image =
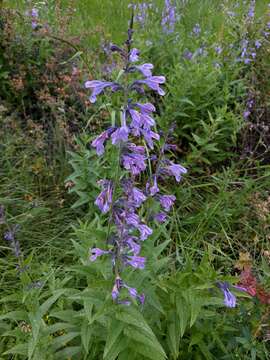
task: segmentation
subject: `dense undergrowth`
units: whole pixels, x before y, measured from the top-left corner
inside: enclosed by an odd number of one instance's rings
[[[163,98],[151,92],[151,101],[157,109],[156,121],[163,135],[173,126],[174,158],[189,170],[179,186],[168,179],[161,184],[162,190],[175,194],[176,202],[166,223],[155,228],[154,233],[143,244],[143,255],[147,257],[146,268],[140,272],[130,270],[125,276],[146,296],[144,305],[133,303],[129,306],[113,303],[110,293],[114,283],[109,259],[103,258],[92,264],[89,260],[89,248],[104,247],[108,233],[105,217],[100,215],[94,202],[99,192],[98,180],[115,174],[115,153],[112,146],[104,157],[98,158],[91,145],[92,140],[114,120],[116,115],[110,109],[119,106],[117,95],[101,94],[96,104],[91,104],[83,85],[86,80],[100,79],[109,81],[118,77],[122,64],[110,47],[111,42],[121,46],[125,40],[131,11],[127,1],[108,0],[101,2],[80,0],[75,2],[36,2],[0,1],[0,247],[1,293],[0,300],[0,359],[120,359],[269,359],[270,250],[269,245],[270,175],[269,156],[270,134],[269,105],[269,72],[270,9],[266,1],[176,1],[175,21],[165,23],[166,7],[174,2],[155,1],[151,6],[139,4],[135,7],[134,47],[141,49],[142,60],[155,64],[155,74],[166,75],[166,94]],[[223,293],[219,287],[220,282],[228,285],[237,299],[236,307],[224,308]]]

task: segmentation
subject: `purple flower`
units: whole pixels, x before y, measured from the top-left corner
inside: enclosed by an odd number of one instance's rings
[[[250,117],[251,112],[249,110],[245,110],[243,114],[243,116],[245,120],[248,119],[249,115]]]
[[[98,258],[97,257],[101,256],[105,254],[108,254],[109,252],[110,251],[105,251],[101,249],[97,248],[92,248],[91,250],[90,248],[90,253],[91,255],[89,259],[93,262],[94,261]]]
[[[145,265],[145,259],[144,257],[136,256],[127,256],[126,259],[126,263],[131,266],[135,268],[142,269],[144,269]]]
[[[101,94],[104,90],[105,88],[109,87],[114,91],[118,89],[119,87],[119,85],[118,85],[113,82],[102,81],[96,80],[92,80],[94,81],[86,81],[85,84],[85,88],[93,90],[92,91],[92,93],[89,99],[91,103],[95,103],[97,98],[97,95]]]
[[[17,232],[20,228],[19,224],[15,225],[9,230],[4,233],[4,239],[10,243],[10,246],[16,258],[19,258],[21,254],[20,245],[19,241],[16,240],[15,236]]]
[[[159,189],[157,183],[157,178],[158,177],[154,176],[153,184],[150,188],[150,192],[151,196],[152,196],[156,195],[159,191]]]
[[[219,56],[222,52],[222,47],[220,46],[216,46],[215,49],[216,52]]]
[[[172,33],[174,30],[176,21],[179,19],[176,15],[176,6],[173,4],[172,4],[170,0],[165,0],[165,3],[164,8],[162,14],[162,19],[161,23],[163,30],[166,34]]]
[[[258,50],[261,46],[261,41],[260,40],[256,40],[255,43],[256,50],[257,48]]]
[[[153,90],[158,92],[158,94],[162,96],[166,94],[162,88],[160,88],[159,84],[161,84],[165,83],[166,80],[164,76],[150,76],[143,80],[138,80],[134,83],[143,84],[145,84],[146,85]]]
[[[194,25],[196,26],[194,26],[192,31],[195,36],[198,36],[201,32],[201,28],[199,24],[198,23]]]
[[[145,104],[139,103],[134,104],[139,108],[142,114],[148,114],[156,111],[156,110],[155,106],[150,103],[143,103]]]
[[[170,161],[170,165],[166,168],[169,174],[175,177],[176,181],[179,182],[180,182],[182,176],[180,175],[188,173],[187,172],[187,169],[182,166],[179,164],[175,164],[171,162]]]
[[[236,306],[236,298],[234,294],[233,295],[229,289],[229,284],[226,282],[218,282],[217,285],[221,290],[223,292],[224,298],[224,303],[226,307],[232,308]]]
[[[31,26],[34,31],[38,26],[38,22],[36,20],[32,20],[31,22]]]
[[[126,142],[128,141],[129,130],[127,126],[121,126],[121,127],[114,131],[112,135],[111,134],[112,144],[115,145],[121,142],[121,141]]]
[[[34,18],[38,18],[39,14],[38,9],[34,8],[32,8],[31,12],[31,16]]]
[[[159,134],[156,133],[150,130],[141,130],[141,132],[143,135],[150,149],[153,149],[154,147],[153,143],[153,139],[157,140],[161,139],[160,138]]]
[[[95,148],[96,150],[97,155],[99,155],[99,156],[103,154],[105,149],[104,148],[104,143],[109,137],[113,130],[113,128],[109,128],[109,129],[103,132],[97,137],[92,141],[91,146]]]
[[[129,61],[132,62],[137,62],[139,59],[139,55],[140,53],[138,49],[134,48],[132,49],[131,50],[129,56]]]
[[[145,129],[149,130],[152,127],[156,125],[155,121],[152,117],[147,114],[143,113],[145,114],[141,114],[141,119],[140,117],[142,127]]]
[[[140,207],[142,203],[146,200],[146,196],[144,195],[142,191],[135,187],[134,187],[131,192],[132,195],[131,200],[133,203],[134,201],[135,207]]]
[[[143,224],[140,224],[139,226],[138,224],[138,228],[140,232],[140,239],[142,240],[146,240],[152,233],[153,232],[151,228],[150,229],[147,225]]]
[[[136,66],[136,70],[137,69],[146,77],[150,77],[152,76],[152,72],[151,70],[155,67],[150,63],[144,63],[146,64]]]
[[[98,184],[102,186],[103,189],[96,199],[95,201],[95,205],[97,205],[101,211],[103,213],[107,213],[110,209],[110,207],[112,203],[112,194],[113,196],[112,182],[107,180],[101,180],[97,182],[99,183]]]
[[[130,213],[126,215],[125,219],[127,224],[130,225],[131,225],[136,228],[139,226],[140,219],[138,215],[135,213]]]
[[[130,153],[122,156],[123,165],[126,170],[129,170],[132,174],[133,175],[137,175],[139,174],[146,169],[146,162],[145,164],[146,157],[143,155],[134,153]]]
[[[159,200],[161,205],[164,209],[164,210],[168,212],[173,205],[176,199],[177,198],[173,195],[163,195],[159,197]]]
[[[193,55],[193,53],[189,50],[188,49],[184,51],[183,56],[185,59],[190,60],[192,59]]]
[[[133,237],[128,237],[125,241],[125,242],[133,253],[135,254],[133,255],[137,255],[139,254],[141,249],[140,245],[135,242],[137,241],[133,241],[137,239],[136,237],[132,236]]]
[[[157,214],[154,216],[154,218],[157,222],[162,223],[166,221],[167,219],[167,214],[163,212],[161,212]]]

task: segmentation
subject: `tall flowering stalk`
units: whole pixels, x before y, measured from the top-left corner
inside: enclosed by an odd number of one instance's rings
[[[164,141],[158,157],[152,153],[157,152],[160,135],[156,130],[157,126],[153,114],[156,110],[154,105],[141,99],[146,98],[146,89],[150,89],[163,97],[165,93],[160,85],[165,83],[165,77],[152,75],[154,66],[150,63],[139,64],[140,54],[138,49],[132,48],[133,16],[124,49],[112,44],[111,51],[118,53],[122,59],[124,64],[117,82],[96,80],[86,81],[85,87],[91,90],[90,102],[94,103],[99,95],[105,91],[118,92],[121,96],[120,118],[118,124],[114,124],[99,135],[93,140],[92,145],[98,156],[103,156],[108,141],[118,148],[118,167],[115,179],[102,179],[98,182],[102,190],[96,199],[95,204],[103,214],[108,214],[108,230],[107,249],[94,248],[90,249],[90,261],[94,261],[101,256],[110,256],[114,275],[114,284],[112,290],[112,298],[116,303],[130,304],[130,297],[144,304],[144,294],[139,294],[136,288],[129,286],[122,278],[122,273],[127,266],[140,270],[144,269],[146,262],[146,258],[140,255],[143,242],[149,238],[153,231],[149,224],[140,216],[142,206],[150,197],[159,204],[160,211],[147,216],[147,221],[154,220],[158,222],[164,222],[176,198],[172,195],[162,194],[159,185],[160,180],[171,176],[175,177],[176,181],[180,181],[182,174],[186,173],[186,169],[166,158],[166,153],[173,148]],[[128,294],[129,298],[121,296],[122,290]],[[150,174],[147,180],[143,180],[147,173]]]

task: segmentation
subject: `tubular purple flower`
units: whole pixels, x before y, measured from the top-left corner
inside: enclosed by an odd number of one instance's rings
[[[138,239],[135,237],[128,237],[125,242],[129,246],[130,250],[135,254],[133,255],[138,255],[140,252],[141,248],[142,247],[133,240]]]
[[[103,213],[107,213],[110,209],[110,207],[112,203],[113,190],[112,187],[112,182],[107,180],[101,180],[97,183],[101,185],[103,189],[96,199],[95,201],[95,205],[97,205],[101,211]]]
[[[109,87],[113,90],[116,90],[119,86],[113,82],[102,81],[96,80],[92,80],[94,81],[86,81],[85,84],[85,88],[93,90],[92,91],[92,93],[89,99],[91,103],[95,103],[97,98],[97,95],[101,94],[104,90],[105,88]]]
[[[175,164],[171,162],[170,161],[170,165],[167,168],[168,172],[173,176],[174,176],[177,182],[181,182],[180,181],[182,177],[182,174],[186,174],[188,170],[179,164]]]
[[[155,121],[152,117],[147,114],[141,114],[141,123],[144,129],[148,129],[147,130],[156,125]]]
[[[135,207],[140,207],[142,203],[146,200],[146,196],[144,195],[142,191],[135,187],[132,190],[132,196],[131,201],[134,202]]]
[[[169,212],[174,203],[176,199],[177,198],[173,195],[163,195],[159,197],[159,200],[161,205],[164,209],[164,210],[168,212],[168,210]]]
[[[93,248],[89,250],[91,255],[89,259],[93,262],[94,261],[98,258],[97,257],[101,256],[105,254],[109,254],[111,252],[107,251],[97,248]]]
[[[135,153],[129,153],[131,154],[126,154],[122,156],[123,165],[125,169],[130,171],[132,174],[133,175],[137,175],[139,174],[146,169],[146,165],[145,161],[146,159],[144,155],[137,154]]]
[[[143,241],[147,239],[153,232],[151,228],[144,224],[140,224],[139,226],[138,224],[138,229],[140,232],[140,239]]]
[[[166,80],[164,76],[150,76],[143,80],[138,80],[134,83],[143,84],[145,84],[146,85],[153,90],[158,92],[159,95],[164,96],[165,94],[164,90],[158,86],[161,84],[165,83]]]
[[[141,132],[143,135],[150,149],[153,149],[154,147],[153,143],[153,139],[157,140],[161,139],[160,138],[159,134],[156,133],[150,130],[141,130]]]
[[[140,222],[140,220],[139,216],[135,213],[131,213],[127,214],[125,218],[126,222],[128,225],[132,225],[133,227],[137,228]]]
[[[156,195],[159,191],[159,189],[157,183],[157,178],[158,177],[154,176],[153,184],[150,188],[150,195],[152,196]]]
[[[148,114],[156,111],[156,110],[155,106],[150,103],[144,103],[146,104],[139,103],[134,104],[139,108],[142,114]]]
[[[129,54],[129,61],[132,62],[137,62],[139,59],[139,55],[140,53],[138,49],[135,48],[131,49],[131,50]]]
[[[226,307],[232,308],[236,306],[236,298],[234,294],[233,295],[229,289],[229,284],[226,282],[218,282],[217,285],[223,293],[224,297],[224,303]]]
[[[136,70],[137,69],[146,77],[151,77],[152,75],[152,71],[150,71],[154,68],[153,64],[149,63],[144,63],[146,64],[136,66]]]
[[[127,256],[126,259],[126,263],[131,266],[135,268],[142,269],[144,269],[145,265],[145,259],[144,257],[136,256]]]
[[[122,126],[113,132],[111,136],[112,144],[115,145],[121,142],[127,142],[128,140],[129,130],[127,126]]]
[[[31,16],[34,18],[38,18],[39,16],[39,12],[37,8],[32,8],[31,12]]]
[[[159,212],[161,213],[156,214],[154,217],[155,220],[160,223],[164,223],[167,219],[167,214],[163,212]]]
[[[97,155],[99,156],[103,154],[105,149],[104,148],[104,142],[109,139],[110,134],[115,130],[112,128],[109,129],[103,132],[92,141],[91,146],[95,148],[96,150]]]

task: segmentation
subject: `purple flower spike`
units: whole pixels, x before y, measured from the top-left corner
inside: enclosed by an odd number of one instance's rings
[[[132,49],[131,50],[129,56],[129,61],[132,62],[137,62],[139,59],[139,55],[140,53],[138,49],[134,48]]]
[[[226,282],[218,282],[217,285],[221,290],[223,292],[224,298],[224,303],[226,307],[233,308],[236,306],[236,298],[234,294],[233,295],[229,289],[229,284]]]
[[[97,248],[94,248],[90,249],[90,254],[91,254],[90,258],[90,262],[91,260],[92,262],[96,260],[97,258],[98,257],[109,253],[109,251],[105,251],[101,249]]]
[[[151,70],[155,67],[150,63],[145,63],[145,64],[137,66],[135,67],[146,77],[150,77],[152,76],[152,72]]]
[[[129,130],[127,126],[123,126],[114,131],[113,134],[111,136],[112,144],[115,145],[121,142],[127,142],[128,140]]]
[[[132,267],[140,269],[144,269],[145,265],[145,259],[144,257],[136,256],[127,256],[127,261],[126,259],[127,264],[131,265]]]
[[[168,172],[173,176],[174,176],[177,182],[180,182],[182,176],[180,175],[188,173],[187,172],[187,169],[182,166],[178,164],[173,164],[175,163],[170,162],[170,164],[167,168]]]
[[[112,194],[113,196],[112,182],[107,180],[101,180],[97,183],[101,185],[103,189],[96,199],[95,204],[96,205],[98,206],[102,213],[107,213],[110,209],[110,207],[112,203]]]
[[[92,80],[94,81],[86,81],[85,84],[85,88],[93,90],[92,91],[92,93],[89,99],[91,103],[95,103],[97,98],[97,95],[101,94],[104,90],[105,88],[110,87],[111,87],[112,90],[116,90],[118,88],[117,84],[116,84],[112,82],[101,81],[97,80]]]
[[[163,195],[159,197],[159,200],[161,205],[164,209],[164,210],[168,212],[168,210],[169,212],[174,203],[176,199],[177,198],[173,195]]]

